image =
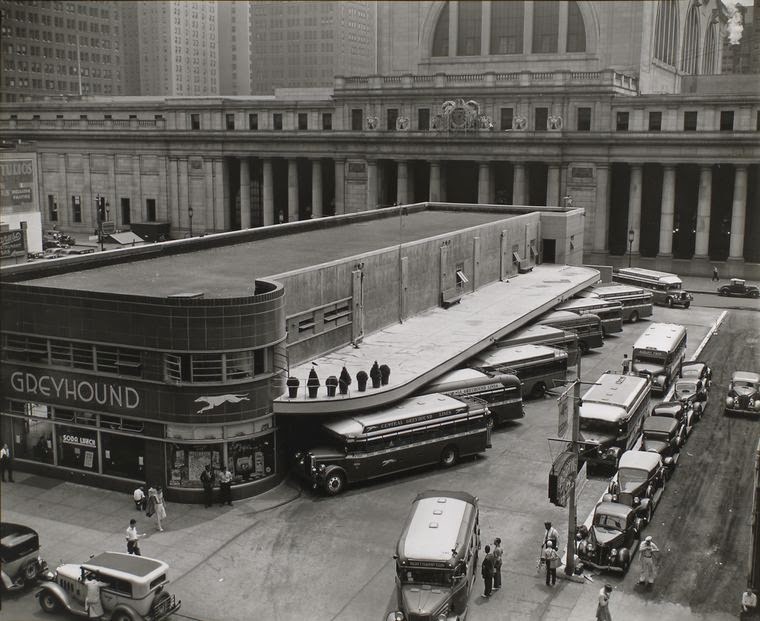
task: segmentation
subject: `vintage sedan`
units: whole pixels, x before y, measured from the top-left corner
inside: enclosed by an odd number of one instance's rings
[[[706,363],[699,361],[691,361],[682,363],[681,370],[681,378],[695,378],[703,381],[704,385],[709,389],[710,388],[712,375],[711,368]]]
[[[720,296],[736,296],[754,298],[760,297],[760,290],[757,286],[751,285],[747,285],[745,279],[731,278],[728,284],[718,288],[717,291]]]
[[[692,378],[681,378],[676,381],[674,388],[674,399],[680,401],[688,406],[691,406],[698,418],[702,416],[708,396],[708,390],[703,380]]]
[[[104,584],[100,590],[102,606],[108,621],[161,621],[180,609],[181,602],[165,590],[168,581],[168,565],[159,560],[117,552],[104,552],[81,564],[64,564],[59,566],[54,573],[53,581],[43,584],[37,595],[43,612],[54,613],[64,610],[79,616],[87,616],[84,607],[87,590],[84,577],[91,576]]]
[[[1,585],[3,591],[12,591],[25,588],[35,583],[40,579],[49,579],[51,575],[47,564],[39,554],[40,548],[38,533],[31,528],[18,524],[3,522],[0,526],[0,535]]]
[[[760,415],[760,374],[742,371],[736,371],[733,375],[728,390],[725,402],[724,414],[734,413]]]
[[[666,468],[661,456],[657,453],[642,451],[627,451],[621,456],[618,470],[608,486],[608,494],[605,494],[605,499],[631,507],[636,511],[637,515],[643,519],[643,523],[647,524],[651,521],[654,510],[661,499],[664,488],[666,476]]]
[[[683,427],[675,418],[650,417],[644,420],[642,431],[642,450],[660,455],[665,467],[665,476],[669,477],[679,458],[681,446],[686,442],[686,436]]]
[[[685,439],[691,433],[698,418],[697,414],[694,411],[693,407],[689,404],[678,401],[669,401],[658,403],[652,410],[651,417],[659,417],[670,418],[678,421],[682,428],[682,435]]]
[[[583,564],[601,570],[608,570],[626,572],[639,545],[643,522],[632,507],[615,502],[603,501],[596,506],[590,528],[580,527],[577,534],[577,553]]]

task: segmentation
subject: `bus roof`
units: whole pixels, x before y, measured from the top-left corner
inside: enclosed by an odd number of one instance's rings
[[[539,361],[548,359],[567,358],[567,352],[561,349],[542,345],[529,344],[519,345],[520,346],[503,347],[485,352],[471,359],[470,362],[473,366],[480,367],[489,367],[506,366],[526,362]]]
[[[495,386],[493,387],[506,386],[517,387],[521,386],[520,380],[514,375],[506,374],[490,375],[472,368],[465,368],[451,371],[443,375],[422,390],[426,393],[448,393],[455,390],[479,386]]]
[[[637,399],[644,391],[648,390],[649,382],[646,378],[630,375],[624,375],[613,373],[604,373],[597,381],[582,397],[583,404],[602,404],[622,407],[628,409],[635,403]]]
[[[583,325],[592,323],[597,324],[601,324],[601,319],[596,315],[592,313],[587,313],[583,315],[567,310],[559,310],[548,313],[539,319],[538,323],[544,325],[557,326],[561,327],[564,325]]]
[[[633,346],[633,350],[646,349],[661,351],[672,351],[686,334],[686,328],[680,324],[664,323],[653,323],[647,329],[637,340]]]
[[[676,275],[671,273],[663,272],[641,268],[622,268],[618,270],[619,274],[625,276],[633,276],[654,282],[661,282],[667,284],[682,284],[681,279]]]
[[[391,428],[395,427],[394,423],[399,423],[405,419],[416,419],[441,412],[457,410],[465,411],[469,406],[464,402],[449,396],[437,393],[432,393],[403,400],[392,406],[384,409],[368,413],[345,417],[322,424],[325,428],[340,436],[353,437],[366,433],[368,428],[378,428],[384,426]]]
[[[410,516],[399,540],[397,550],[399,561],[403,564],[414,560],[440,563],[442,567],[453,567],[458,559],[466,553],[465,544],[472,528],[477,508],[477,499],[469,494],[458,492],[426,492],[418,495],[413,504]]]
[[[543,342],[556,342],[568,340],[573,340],[576,338],[574,334],[552,326],[542,324],[538,324],[520,330],[510,334],[507,338],[499,340],[499,345],[510,346],[514,346],[524,344],[539,344]]]
[[[589,289],[582,291],[578,295],[582,297],[598,297],[604,299],[617,299],[622,297],[637,296],[642,296],[651,297],[652,293],[634,285],[612,283],[595,286]]]
[[[579,299],[571,299],[561,304],[556,307],[557,310],[564,310],[577,311],[599,309],[621,309],[622,307],[620,302],[611,300],[590,298],[581,298]]]

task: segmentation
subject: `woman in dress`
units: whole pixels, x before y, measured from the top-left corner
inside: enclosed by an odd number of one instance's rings
[[[162,487],[160,486],[149,488],[149,500],[148,504],[149,508],[149,513],[152,511],[156,518],[156,524],[159,531],[163,532],[162,521],[167,515],[166,513]]]

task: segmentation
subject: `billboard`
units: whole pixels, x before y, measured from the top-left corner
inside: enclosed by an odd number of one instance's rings
[[[15,213],[36,210],[34,199],[35,167],[33,158],[19,158],[15,159],[0,159],[0,202],[3,208],[3,212]]]
[[[18,255],[26,255],[26,240],[25,231],[18,229],[14,230],[4,231],[0,232],[0,258],[6,258]]]

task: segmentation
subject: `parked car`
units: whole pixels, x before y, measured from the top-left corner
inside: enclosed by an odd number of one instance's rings
[[[760,374],[742,371],[735,371],[729,385],[725,403],[724,414],[733,413],[742,413],[755,415],[760,414]]]
[[[100,589],[105,618],[111,621],[161,621],[177,611],[182,604],[164,589],[168,583],[168,565],[160,560],[118,552],[104,552],[81,564],[63,564],[57,568],[52,581],[44,584],[37,595],[41,607],[45,612],[52,613],[64,610],[83,617],[84,603],[87,591],[84,581],[86,576],[92,576],[106,585]]]
[[[651,521],[653,512],[660,500],[664,487],[666,476],[666,467],[660,455],[656,453],[641,451],[627,451],[621,456],[618,470],[610,482],[605,499],[632,507],[639,517],[643,518],[643,523],[647,524]]]
[[[757,286],[751,285],[747,285],[745,279],[731,278],[728,284],[718,288],[717,291],[720,296],[735,296],[755,298],[760,297],[760,290]]]
[[[701,417],[704,411],[704,407],[708,397],[708,391],[703,380],[693,378],[681,378],[676,381],[674,388],[674,399],[675,399],[693,407],[694,411],[698,418]]]
[[[681,371],[681,377],[686,378],[694,378],[702,380],[708,390],[710,388],[712,375],[711,368],[706,363],[699,361],[682,362]]]
[[[658,416],[654,417],[649,416],[644,422],[642,432],[642,450],[660,455],[665,467],[665,476],[669,477],[679,458],[681,446],[686,442],[686,436],[683,427],[676,419]]]
[[[661,417],[670,418],[678,421],[683,431],[682,433],[683,437],[688,437],[698,419],[698,417],[691,405],[678,401],[670,401],[657,404],[652,410],[651,417]]]
[[[584,564],[600,570],[609,570],[626,572],[640,543],[640,533],[643,526],[643,521],[632,507],[615,502],[603,501],[595,507],[590,530],[585,525],[580,527],[576,536],[578,556]]]
[[[40,579],[48,579],[53,575],[49,572],[47,563],[43,560],[39,553],[40,548],[38,533],[30,528],[19,524],[4,522],[0,524],[0,550],[2,591],[9,591],[21,589],[35,583]]]

